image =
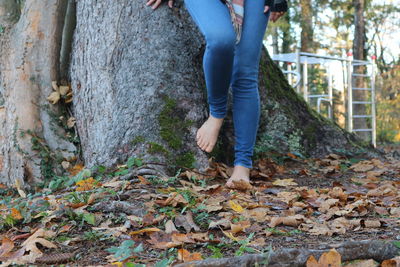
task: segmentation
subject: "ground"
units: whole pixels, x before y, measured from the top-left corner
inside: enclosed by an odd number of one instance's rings
[[[201,259],[238,256],[250,253],[266,253],[284,248],[324,249],[331,244],[359,240],[388,240],[400,247],[400,161],[392,157],[400,147],[385,147],[387,157],[380,159],[369,159],[359,155],[343,155],[331,154],[322,159],[302,159],[290,154],[273,156],[257,160],[251,173],[252,188],[242,191],[227,189],[224,185],[233,168],[220,163],[211,162],[211,168],[204,174],[192,169],[182,169],[173,177],[140,176],[140,170],[146,166],[140,159],[132,158],[116,169],[108,170],[101,166],[90,170],[78,165],[68,168],[69,175],[55,178],[52,182],[31,192],[26,192],[17,186],[13,189],[0,186],[0,220],[2,243],[0,254],[1,266],[32,263],[43,266],[63,263],[69,266],[124,266],[141,266],[137,264],[164,266]]]

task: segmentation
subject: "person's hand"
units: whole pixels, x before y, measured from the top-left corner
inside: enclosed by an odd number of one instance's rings
[[[162,0],[148,0],[148,2],[146,4],[147,6],[152,5],[152,9],[154,10],[154,9],[158,8],[158,6],[164,1]],[[173,6],[173,4],[174,0],[170,0],[168,1],[168,5],[171,9]]]
[[[276,22],[279,18],[285,14],[285,12],[281,12],[283,11],[279,12],[271,12],[270,17],[269,19],[273,22]],[[270,8],[269,6],[265,6],[264,11],[264,13],[268,12],[269,8]]]

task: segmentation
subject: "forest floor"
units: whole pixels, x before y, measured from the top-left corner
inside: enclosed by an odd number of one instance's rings
[[[36,265],[95,266],[168,266],[195,260],[241,256],[247,254],[259,254],[270,255],[274,251],[296,247],[302,251],[320,250],[330,252],[324,256],[307,257],[299,263],[287,266],[384,266],[400,266],[400,258],[392,254],[393,259],[370,259],[366,256],[359,260],[354,254],[343,256],[334,249],[352,241],[369,240],[387,241],[400,251],[400,161],[388,155],[400,153],[400,147],[384,147],[388,154],[384,159],[378,159],[332,154],[320,159],[302,159],[290,154],[256,160],[251,175],[251,187],[244,190],[233,190],[225,187],[226,180],[232,172],[232,168],[220,163],[211,162],[211,168],[205,173],[200,173],[195,170],[180,169],[174,177],[141,176],[136,173],[146,165],[140,159],[131,158],[123,165],[111,170],[98,166],[89,170],[80,165],[66,167],[70,175],[56,177],[53,181],[31,192],[26,192],[16,185],[15,189],[0,185],[0,266]]]

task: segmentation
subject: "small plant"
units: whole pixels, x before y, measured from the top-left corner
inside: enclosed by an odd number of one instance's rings
[[[223,255],[220,248],[212,245],[208,245],[207,248],[211,250],[213,253],[211,257],[212,258],[222,258],[223,256]]]
[[[256,250],[247,246],[249,245],[251,239],[252,239],[255,233],[253,231],[245,240],[241,240],[237,242],[241,245],[239,248],[235,253],[236,256],[240,256],[244,254],[245,252],[249,252],[252,253],[256,252]]]
[[[134,254],[142,252],[143,250],[142,244],[140,244],[136,247],[134,247],[135,243],[133,240],[124,240],[118,248],[114,246],[110,248],[106,249],[106,251],[107,251],[114,254],[114,258],[121,262],[133,256],[134,256]]]

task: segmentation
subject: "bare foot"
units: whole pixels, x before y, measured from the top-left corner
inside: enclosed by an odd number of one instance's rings
[[[204,122],[202,126],[198,129],[196,137],[197,143],[198,146],[203,150],[207,152],[211,152],[213,149],[217,141],[219,133],[221,127],[223,122],[223,118],[216,118],[210,115],[206,122]]]
[[[243,166],[237,165],[236,165],[231,176],[228,181],[227,180],[226,186],[230,188],[243,189],[247,189],[251,187],[250,182],[249,176],[250,172],[250,169]],[[236,188],[239,187],[241,188]]]

